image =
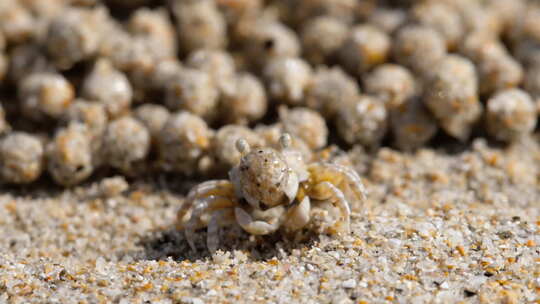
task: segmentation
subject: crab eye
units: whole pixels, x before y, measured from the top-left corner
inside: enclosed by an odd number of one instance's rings
[[[236,141],[236,148],[240,154],[244,155],[250,152],[250,147],[248,143],[245,139],[241,138]]]
[[[279,140],[280,146],[282,150],[290,147],[291,146],[291,142],[292,140],[290,134],[286,133],[285,133],[281,135]]]

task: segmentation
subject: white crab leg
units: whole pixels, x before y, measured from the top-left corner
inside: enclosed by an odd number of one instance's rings
[[[324,181],[316,185],[312,190],[311,196],[319,200],[331,200],[337,207],[340,211],[342,216],[342,222],[345,223],[345,232],[348,233],[350,232],[350,215],[351,213],[349,204],[344,195],[343,192],[331,183],[326,181]]]
[[[197,201],[196,206],[193,208],[191,216],[184,228],[185,237],[188,243],[193,250],[197,252],[195,245],[193,241],[196,229],[200,219],[199,216],[208,205],[208,199],[201,199]]]
[[[235,216],[238,223],[244,230],[251,234],[256,235],[264,235],[269,234],[276,231],[279,227],[279,221],[275,221],[274,223],[270,223],[263,221],[256,221],[245,211],[241,208],[235,208]]]
[[[217,250],[219,243],[219,230],[220,226],[224,223],[227,215],[226,212],[231,212],[233,209],[223,209],[212,212],[208,225],[207,232],[207,247],[210,252],[213,253]]]
[[[187,196],[187,200],[202,196],[208,195],[214,193],[225,191],[229,191],[229,189],[232,189],[232,183],[228,180],[211,180],[199,184],[192,189],[190,191]]]
[[[183,226],[186,239],[192,249],[196,252],[196,248],[193,242],[195,231],[200,225],[201,216],[204,212],[217,210],[225,208],[229,208],[233,207],[236,203],[228,198],[220,196],[211,196],[211,197],[200,199],[198,200],[193,209],[192,214],[190,219],[184,227]]]
[[[197,250],[194,243],[195,231],[196,230],[191,227],[189,227],[190,226],[188,222],[188,227],[187,227],[184,229],[184,233],[186,240],[188,243],[191,249],[196,252]],[[191,221],[190,222],[191,224]]]
[[[341,175],[347,180],[347,184],[352,190],[359,200],[366,200],[367,191],[364,186],[357,172],[352,168],[336,164],[324,163],[316,163],[311,165],[310,166],[310,170],[316,174],[329,173],[336,173]]]
[[[177,217],[179,225],[183,225],[193,216],[191,211],[195,201],[199,198],[203,197],[207,197],[211,195],[221,195],[225,196],[230,193],[232,189],[232,185],[230,181],[226,180],[210,180],[197,185],[189,192],[182,206],[178,212]]]

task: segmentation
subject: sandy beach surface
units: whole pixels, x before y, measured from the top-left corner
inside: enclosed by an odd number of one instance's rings
[[[354,205],[351,235],[340,238],[317,236],[302,242],[287,239],[278,233],[264,237],[251,237],[234,227],[221,231],[221,249],[212,255],[204,248],[205,230],[197,233],[198,252],[191,251],[183,235],[174,228],[175,212],[183,202],[183,196],[192,184],[170,176],[155,182],[130,181],[129,190],[117,195],[106,195],[100,190],[106,181],[100,180],[68,190],[50,189],[46,186],[1,190],[0,203],[0,303],[538,303],[540,298],[540,190],[538,186],[540,149],[535,138],[506,148],[490,147],[484,140],[477,140],[464,151],[438,151],[427,149],[408,154],[384,148],[372,156],[359,149],[351,149],[350,156],[369,190],[369,199],[363,204]]]

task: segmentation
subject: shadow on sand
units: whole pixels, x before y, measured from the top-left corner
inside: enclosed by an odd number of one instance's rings
[[[230,252],[238,250],[248,253],[249,259],[256,261],[265,261],[275,258],[279,258],[290,255],[294,249],[298,249],[306,247],[310,247],[318,240],[316,235],[303,236],[301,240],[296,240],[284,237],[279,231],[273,234],[265,236],[252,236],[243,231],[238,227],[222,229],[220,236],[220,243],[218,250],[225,252]],[[204,229],[197,231],[194,242],[198,250],[191,249],[182,231],[178,231],[173,227],[163,231],[156,231],[141,239],[139,244],[143,249],[138,251],[125,253],[131,256],[136,260],[167,260],[170,256],[173,260],[180,261],[187,260],[193,262],[199,260],[212,259],[212,254],[206,247],[206,238],[207,234]]]

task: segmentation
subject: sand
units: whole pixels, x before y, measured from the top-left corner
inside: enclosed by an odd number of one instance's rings
[[[181,206],[185,192],[193,182],[170,176],[146,180],[132,180],[127,191],[117,195],[100,191],[104,182],[99,180],[68,190],[53,188],[47,183],[14,189],[4,187],[0,196],[0,303],[540,303],[540,147],[535,139],[529,139],[510,147],[490,147],[484,140],[477,140],[462,151],[424,149],[410,154],[384,148],[372,156],[357,148],[349,152],[369,191],[368,201],[354,204],[351,234],[338,239],[320,235],[298,243],[279,234],[263,237],[252,237],[234,227],[223,231],[221,249],[212,255],[204,247],[205,231],[197,232],[198,252],[190,250],[182,233],[174,229],[175,211]]]

